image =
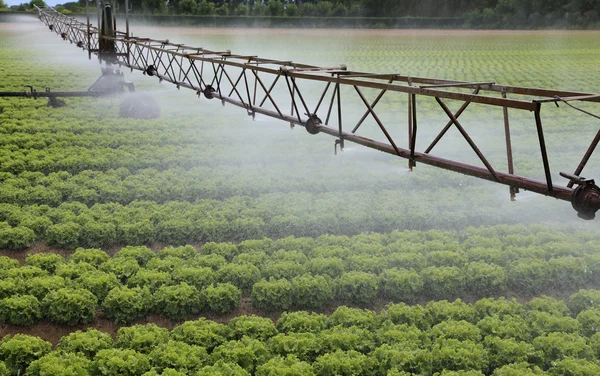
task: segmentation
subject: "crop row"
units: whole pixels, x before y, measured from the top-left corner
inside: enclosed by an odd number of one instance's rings
[[[599,291],[583,290],[569,298],[569,306],[565,302],[547,297],[535,298],[523,305],[513,300],[489,298],[468,305],[460,300],[431,302],[426,305],[389,304],[381,313],[353,308],[340,307],[328,316],[303,311],[283,313],[276,323],[267,318],[255,316],[241,316],[233,319],[226,325],[203,319],[185,322],[169,331],[154,324],[139,325],[119,328],[114,339],[108,334],[94,329],[74,332],[61,338],[54,351],[51,344],[39,338],[21,334],[5,336],[0,342],[0,375],[20,374],[24,371],[33,376],[51,374],[55,376],[70,375],[209,375],[262,376],[277,375],[304,376],[363,375],[367,376],[406,375],[482,376],[535,375],[592,375],[600,373],[600,334],[598,330],[600,322]],[[569,316],[570,312],[579,311],[576,319]]]
[[[401,196],[397,190],[336,192],[317,194],[297,192],[269,194],[256,197],[236,196],[223,201],[199,199],[192,203],[175,201],[162,204],[149,201],[137,201],[124,205],[114,203],[98,204],[91,207],[75,202],[62,204],[57,207],[42,205],[21,206],[0,203],[0,248],[20,249],[30,247],[36,239],[43,241],[52,247],[68,249],[79,247],[98,247],[118,245],[140,245],[158,242],[176,245],[215,241],[239,241],[264,237],[279,238],[290,236],[318,236],[324,233],[352,235],[366,231],[381,232],[409,229],[460,229],[472,223],[491,225],[499,223],[518,223],[528,220],[539,220],[540,214],[550,217],[559,204],[553,201],[538,201],[536,209],[515,217],[513,211],[522,209],[492,191],[484,191],[476,187],[468,187],[460,192],[449,190],[441,191],[442,203],[431,199],[431,193],[426,191],[404,192]],[[563,207],[570,216],[573,210],[565,203]]]
[[[371,186],[379,190],[406,188],[425,190],[436,190],[440,187],[419,183],[432,177],[435,172],[430,170],[421,171],[418,177],[411,179],[391,179],[383,175],[365,175],[359,176],[330,171],[315,171],[305,166],[297,166],[291,171],[287,163],[269,165],[269,179],[254,179],[265,168],[261,166],[230,166],[226,168],[196,167],[189,170],[178,168],[164,170],[146,169],[132,172],[124,168],[114,170],[98,171],[86,170],[74,175],[64,171],[44,175],[40,172],[25,172],[15,175],[11,173],[0,173],[0,202],[21,205],[37,204],[42,205],[57,206],[64,202],[79,202],[89,206],[99,203],[115,202],[123,205],[138,200],[147,200],[161,203],[169,201],[182,201],[193,202],[199,199],[224,200],[236,196],[246,196],[255,197],[276,191],[281,193],[296,192],[321,193],[328,192],[346,192]],[[443,174],[447,188],[455,188],[468,185],[481,185],[481,182],[466,179],[462,176],[453,174]]]
[[[353,238],[325,236],[317,239],[289,238],[274,241],[269,239],[245,241],[236,246],[230,243],[207,243],[197,251],[192,246],[170,247],[155,252],[144,246],[122,248],[111,258],[101,249],[79,249],[67,260],[55,253],[28,254],[24,267],[14,260],[4,256],[0,265],[0,320],[19,325],[30,325],[43,317],[59,323],[78,324],[93,321],[99,306],[105,318],[121,322],[130,322],[154,312],[175,320],[206,312],[219,315],[232,312],[239,306],[242,294],[249,296],[252,307],[260,311],[280,311],[292,309],[319,309],[333,305],[371,306],[376,300],[412,302],[418,299],[439,299],[469,296],[497,296],[515,291],[525,296],[557,290],[573,292],[586,287],[600,288],[600,258],[597,254],[598,242],[582,242],[581,235],[553,234],[541,232],[496,238],[477,235],[496,230],[466,230],[462,243],[455,234],[432,231],[424,235],[436,240],[425,240],[418,233],[372,234]],[[579,248],[572,240],[580,240]]]

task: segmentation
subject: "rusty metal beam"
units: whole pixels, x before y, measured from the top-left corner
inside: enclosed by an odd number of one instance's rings
[[[472,82],[355,71],[348,70],[344,64],[338,67],[322,67],[289,61],[234,54],[229,51],[213,51],[157,39],[134,37],[118,32],[112,37],[101,36],[97,28],[76,21],[52,10],[38,8],[40,19],[54,31],[74,43],[80,38],[89,40],[82,46],[90,53],[99,53],[100,40],[111,41],[116,47],[114,58],[119,65],[140,71],[176,85],[191,89],[209,99],[215,98],[245,109],[252,115],[257,113],[306,127],[311,134],[324,133],[336,137],[336,145],[349,141],[377,150],[408,159],[411,170],[417,162],[508,185],[513,199],[520,188],[571,202],[573,194],[572,181],[566,188],[553,184],[540,112],[542,103],[580,101],[600,103],[600,94],[500,85],[490,81]],[[458,119],[467,107],[475,104],[503,108],[508,172],[504,172],[494,169],[483,155],[478,145],[471,139]],[[531,129],[536,131],[544,169],[545,181],[515,175],[508,113],[509,109],[534,112],[534,123]],[[417,148],[417,99],[426,97],[435,99],[450,120],[427,149]],[[387,125],[374,109],[384,95],[391,96],[408,95],[408,126],[407,149],[401,148],[388,130],[397,124]],[[461,161],[441,158],[431,154],[432,149],[454,123],[486,167],[478,167]],[[350,119],[355,126],[349,133],[342,122],[342,108],[346,98],[342,99],[341,91],[345,88],[355,89],[367,110],[355,119]],[[376,141],[357,134],[360,127],[370,114],[383,133],[387,142]],[[599,131],[576,170],[576,176],[582,171],[600,141]],[[328,104],[325,122],[321,124],[317,113],[328,95],[331,84],[334,89]],[[305,88],[306,83],[325,83],[325,89],[315,94]],[[457,112],[451,112],[444,101],[458,100],[463,104]],[[363,93],[364,89],[378,89],[378,96],[370,103]],[[526,99],[509,98],[507,94],[523,95]],[[332,116],[334,103],[337,104],[337,116]],[[264,97],[258,102],[257,91],[264,93]],[[248,80],[249,71],[254,75],[254,80]],[[316,103],[313,114],[308,109]],[[278,97],[279,89],[287,94]],[[469,88],[474,90],[471,94],[464,91]],[[205,63],[213,68],[204,70]],[[270,104],[275,110],[263,107]],[[355,113],[344,113],[346,118]],[[590,116],[595,115],[579,109]]]

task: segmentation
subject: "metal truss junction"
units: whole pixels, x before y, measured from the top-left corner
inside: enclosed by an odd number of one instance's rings
[[[492,82],[469,82],[352,71],[343,66],[333,67],[321,67],[282,60],[277,60],[234,54],[230,51],[214,51],[156,39],[135,37],[130,34],[128,21],[126,32],[116,31],[116,18],[99,7],[98,27],[65,16],[51,8],[38,9],[40,19],[54,32],[92,54],[96,54],[103,62],[141,71],[145,74],[184,88],[188,88],[209,99],[215,98],[246,110],[250,115],[261,114],[303,127],[311,134],[325,133],[336,138],[335,145],[343,148],[347,141],[407,159],[411,169],[421,163],[484,179],[509,186],[512,200],[520,188],[570,202],[582,219],[593,219],[600,206],[600,190],[593,180],[580,177],[582,172],[600,141],[600,129],[591,142],[573,173],[560,173],[569,181],[565,186],[554,184],[552,177],[541,116],[542,104],[563,102],[568,104],[573,101],[600,102],[600,95],[596,94],[499,85]],[[458,119],[472,103],[502,108],[504,121],[506,168],[500,169],[492,165]],[[529,111],[533,116],[545,180],[538,180],[515,174],[508,111]],[[404,148],[393,138],[375,108],[383,96],[405,95],[408,103]],[[448,121],[431,144],[417,145],[418,119],[417,97],[433,97]],[[453,126],[457,129],[481,162],[481,166],[439,157],[432,154],[434,148]],[[364,108],[361,116],[352,124],[343,124],[344,100],[341,95],[342,89],[355,91]],[[369,116],[377,124],[385,141],[376,141],[359,134],[361,126]],[[319,91],[299,89],[305,81],[323,87]],[[452,112],[447,104],[448,100],[462,101],[459,111]],[[379,94],[370,102],[363,93],[368,89],[376,89]]]

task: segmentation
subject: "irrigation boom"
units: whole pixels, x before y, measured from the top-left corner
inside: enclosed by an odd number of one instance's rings
[[[555,184],[553,180],[544,135],[541,113],[542,104],[579,101],[600,103],[600,94],[596,94],[499,85],[493,82],[469,82],[352,71],[343,66],[321,67],[287,61],[233,54],[229,51],[214,51],[156,39],[136,37],[130,34],[126,3],[126,32],[116,31],[116,17],[109,2],[103,3],[98,0],[98,27],[92,26],[89,19],[84,23],[68,17],[51,8],[37,9],[42,22],[64,39],[97,56],[101,63],[129,68],[181,87],[193,90],[200,96],[210,99],[215,98],[246,110],[249,115],[261,114],[303,127],[311,134],[323,133],[335,137],[335,149],[344,147],[345,142],[352,142],[406,159],[410,169],[421,163],[510,186],[511,200],[522,189],[570,202],[580,218],[593,219],[600,206],[600,189],[593,180],[581,177],[582,172],[600,141],[600,129],[592,141],[573,173],[559,173],[569,181],[565,186]],[[503,108],[507,168],[505,172],[493,167],[460,122],[459,118],[471,103]],[[509,110],[526,111],[533,113],[545,179],[537,180],[515,174],[512,151]],[[406,95],[408,99],[407,135],[404,148],[391,136],[375,109],[383,96]],[[433,97],[449,120],[430,145],[417,145],[418,119],[417,97]],[[452,126],[458,130],[477,156],[483,167],[432,155],[433,149]],[[350,127],[342,122],[344,100],[341,95],[342,87],[354,91],[364,106],[364,114]],[[362,124],[370,115],[382,132],[385,141],[376,141],[358,134]],[[303,81],[324,86],[316,96],[312,91],[299,89]],[[446,104],[446,100],[457,100],[463,103],[458,111],[452,112]],[[379,93],[373,101],[369,101],[362,92],[367,89],[376,89]],[[514,98],[518,95],[533,98],[528,100]]]

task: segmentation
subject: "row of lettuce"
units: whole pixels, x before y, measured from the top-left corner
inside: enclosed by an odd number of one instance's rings
[[[63,203],[58,206],[0,204],[0,248],[19,249],[31,247],[37,239],[55,248],[72,249],[79,247],[106,247],[118,245],[144,245],[158,242],[173,245],[228,241],[239,242],[247,239],[282,238],[292,235],[299,237],[317,237],[323,234],[352,235],[364,232],[388,232],[407,229],[460,229],[474,223],[481,225],[494,225],[500,223],[520,223],[528,219],[539,221],[540,213],[552,216],[552,209],[560,208],[560,202],[539,201],[535,210],[524,212],[508,200],[492,191],[482,190],[478,187],[469,187],[459,191],[448,189],[438,193],[443,197],[443,211],[439,211],[441,203],[431,199],[432,191],[407,191],[400,195],[397,190],[332,192],[317,194],[301,192],[267,194],[259,197],[237,196],[222,201],[199,199],[193,202],[174,201],[163,203],[151,201],[135,201],[125,205],[116,203],[96,204],[90,207],[78,202]],[[565,215],[574,215],[569,203],[564,203]],[[514,215],[518,209],[519,216]]]
[[[283,313],[276,323],[267,318],[256,316],[241,316],[233,319],[226,325],[202,318],[182,323],[169,331],[152,323],[119,328],[114,338],[95,329],[74,332],[62,337],[54,349],[52,344],[40,338],[21,334],[5,336],[0,342],[0,374],[5,375],[91,375],[189,375],[266,376],[277,375],[304,376],[363,375],[367,376],[406,375],[482,376],[535,375],[597,375],[600,371],[600,325],[599,291],[582,291],[570,297],[569,303],[544,296],[534,299],[523,305],[514,300],[486,298],[469,305],[459,300],[430,302],[426,305],[389,304],[381,313],[353,308],[340,307],[328,316],[302,311]],[[568,314],[578,310],[577,320]]]
[[[277,312],[292,309],[320,309],[343,304],[368,308],[381,300],[408,303],[432,299],[498,296],[517,293],[521,296],[560,292],[574,292],[584,288],[600,288],[600,268],[599,243],[594,235],[537,231],[534,227],[511,234],[513,227],[499,226],[494,228],[468,229],[460,233],[436,231],[422,232],[405,231],[388,234],[365,234],[353,237],[339,236],[250,240],[239,243],[207,243],[198,249],[191,246],[167,247],[156,252],[144,246],[123,247],[111,257],[102,249],[80,248],[67,258],[55,253],[28,254],[24,265],[6,256],[0,257],[0,321],[17,325],[30,325],[44,319],[63,324],[89,323],[95,319],[99,308],[103,317],[118,322],[131,322],[155,312],[175,321],[201,314],[221,315],[233,313],[245,298],[257,312]]]

